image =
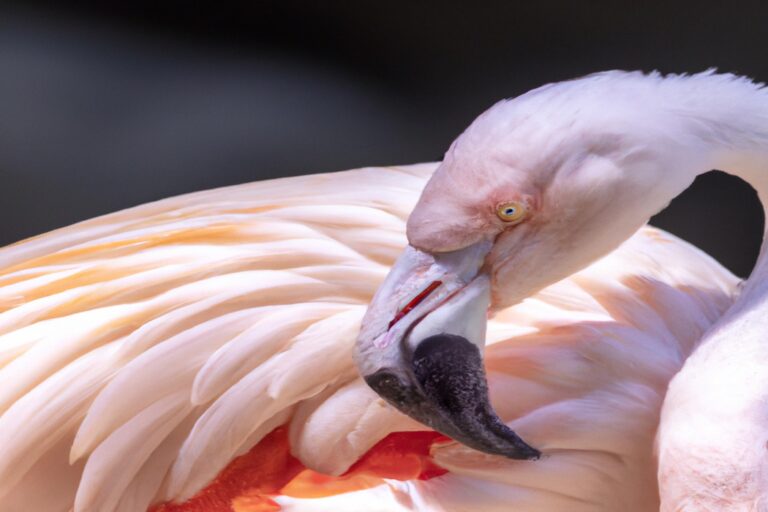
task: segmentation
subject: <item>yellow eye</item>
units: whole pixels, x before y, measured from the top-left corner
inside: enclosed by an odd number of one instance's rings
[[[512,201],[513,202],[506,202],[499,205],[496,210],[497,216],[503,221],[507,223],[517,223],[523,220],[526,216],[527,210],[524,204]]]

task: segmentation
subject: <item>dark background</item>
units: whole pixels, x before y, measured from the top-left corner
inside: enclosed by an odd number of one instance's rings
[[[715,67],[768,81],[768,2],[589,2],[585,1],[429,2],[211,2],[160,2],[152,7],[133,2],[71,3],[0,0],[0,245],[93,216],[174,194],[265,178],[383,164],[398,164],[438,160],[449,143],[478,114],[500,98],[514,96],[541,84],[611,68],[693,72]],[[653,222],[695,243],[743,276],[752,266],[761,240],[762,212],[752,189],[725,174],[708,174]]]

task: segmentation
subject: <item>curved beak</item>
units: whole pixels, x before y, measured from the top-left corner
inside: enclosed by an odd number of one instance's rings
[[[432,255],[408,246],[393,267],[374,297],[365,315],[355,349],[355,358],[359,371],[371,388],[400,411],[428,426],[474,449],[515,459],[537,459],[541,453],[527,444],[501,421],[490,404],[482,356],[485,340],[488,308],[490,304],[490,278],[481,270],[492,243],[482,242],[457,251]]]

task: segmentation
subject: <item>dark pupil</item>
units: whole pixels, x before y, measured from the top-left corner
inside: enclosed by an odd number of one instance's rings
[[[505,210],[505,214],[507,215],[511,215],[514,214],[515,210],[514,208],[508,208]]]

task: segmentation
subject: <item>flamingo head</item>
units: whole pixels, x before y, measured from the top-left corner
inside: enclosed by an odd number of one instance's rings
[[[482,361],[487,317],[496,309],[511,305],[582,268],[618,246],[692,181],[694,174],[677,179],[661,175],[669,165],[691,166],[692,162],[679,157],[681,144],[658,131],[653,113],[640,111],[627,91],[639,75],[625,74],[619,84],[600,93],[600,76],[544,87],[513,100],[499,103],[481,116],[454,142],[426,186],[406,225],[409,244],[372,300],[355,349],[359,371],[373,389],[402,412],[474,449],[517,459],[536,459],[540,454],[503,423],[490,406]]]

